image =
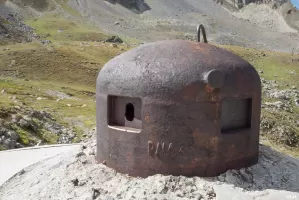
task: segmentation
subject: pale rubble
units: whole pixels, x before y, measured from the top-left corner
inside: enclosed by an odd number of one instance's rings
[[[293,98],[295,97],[299,97],[299,90],[297,90],[295,86],[291,86],[291,88],[290,89],[280,90],[275,89],[269,90],[268,89],[267,95],[268,97],[280,99],[284,100],[288,100]]]
[[[286,100],[290,99],[289,98],[288,94],[287,96],[287,91],[273,91],[275,92],[271,92],[268,96],[272,98],[276,98]]]
[[[274,102],[267,102],[263,103],[263,107],[267,106],[270,107],[278,109],[290,110],[291,106],[291,103],[295,102],[293,104],[298,105],[299,94],[299,90],[294,86],[290,86],[288,85],[284,86],[289,88],[287,89],[281,89],[283,90],[278,89],[279,85],[277,84],[275,80],[270,81],[266,81],[266,80],[262,78],[261,80],[262,82],[262,89],[265,96],[277,100]]]
[[[289,73],[288,74],[292,75],[296,75],[296,71],[294,70],[289,70],[285,72]]]
[[[50,95],[51,96],[56,97],[60,100],[65,99],[69,99],[80,100],[79,98],[73,97],[73,96],[60,91],[52,90],[46,90],[46,94]]]
[[[262,108],[269,113],[278,117],[277,119],[282,119],[273,121],[272,117],[262,115],[261,124],[261,135],[266,137],[272,141],[292,148],[299,146],[299,136],[296,132],[296,127],[299,127],[299,121],[295,118],[297,118],[296,112],[294,112],[295,107],[299,105],[298,99],[299,95],[299,91],[296,86],[292,85],[279,85],[275,80],[267,81],[262,78],[262,84],[264,96],[270,98],[270,99],[262,103]],[[280,87],[285,89],[279,89]],[[292,113],[295,113],[293,116]]]
[[[279,11],[271,8],[269,5],[264,4],[262,5],[250,4],[239,10],[238,11],[233,13],[234,16],[243,20],[246,20],[259,27],[262,27],[266,29],[270,32],[284,32],[297,33],[296,29],[291,28]],[[258,15],[255,13],[259,13]]]
[[[84,144],[80,150],[68,152],[51,158],[25,169],[0,187],[0,199],[10,200],[21,199],[31,200],[40,199],[52,199],[56,200],[67,199],[102,200],[109,199],[113,200],[122,199],[126,199],[169,200],[191,200],[225,200],[229,199],[236,200],[244,199],[249,200],[286,200],[290,197],[294,197],[299,198],[299,161],[293,158],[277,152],[268,147],[261,145],[258,164],[238,170],[229,170],[217,177],[204,178],[196,177],[172,176],[164,176],[159,174],[145,178],[131,177],[127,175],[119,173],[105,165],[96,163],[95,159],[96,149],[96,142],[94,140]]]
[[[274,101],[276,102],[266,102],[262,105],[264,105],[274,108],[279,109],[283,109],[287,108],[286,104],[282,103],[284,102],[278,101]]]

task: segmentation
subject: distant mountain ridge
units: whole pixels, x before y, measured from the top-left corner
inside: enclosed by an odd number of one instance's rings
[[[238,8],[241,8],[251,3],[264,4],[272,4],[278,6],[279,6],[285,3],[290,2],[289,0],[223,0],[221,1],[225,1]]]
[[[146,42],[167,39],[195,39],[196,26],[200,23],[205,25],[208,35],[209,41],[220,44],[240,46],[246,46],[256,48],[264,48],[276,51],[299,52],[299,13],[292,5],[289,0],[189,0],[88,0],[0,0],[0,38],[1,43],[17,37],[19,41],[26,41],[30,37],[31,29],[23,23],[24,16],[35,17],[43,14],[47,12],[58,13],[65,17],[77,18],[85,23],[90,23],[104,31],[124,37],[131,37]],[[66,9],[70,8],[79,15],[76,16],[71,14]],[[232,9],[227,9],[229,5]],[[252,5],[249,3],[257,3]]]

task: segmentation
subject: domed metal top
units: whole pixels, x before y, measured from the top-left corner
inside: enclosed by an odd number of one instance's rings
[[[162,41],[145,44],[124,53],[110,60],[103,68],[99,74],[97,82],[101,92],[107,93],[122,94],[129,96],[133,96],[162,98],[168,96],[172,96],[181,89],[189,85],[196,83],[207,84],[213,88],[221,88],[221,93],[225,94],[230,93],[244,93],[260,85],[259,77],[255,69],[248,62],[228,51],[209,44],[182,40],[170,40],[168,41]]]

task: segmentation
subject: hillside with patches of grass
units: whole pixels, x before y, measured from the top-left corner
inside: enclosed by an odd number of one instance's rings
[[[35,139],[31,143],[20,141],[22,145],[37,144],[39,139],[43,140],[46,144],[50,142],[42,136],[36,138],[34,131],[13,127],[11,126],[16,124],[12,121],[15,108],[19,109],[21,113],[25,110],[34,111],[45,111],[50,114],[61,125],[72,128],[75,136],[78,136],[75,141],[81,141],[87,134],[95,125],[95,83],[97,75],[101,67],[111,58],[124,51],[127,47],[118,46],[116,47],[109,44],[100,43],[84,44],[75,41],[74,43],[61,45],[55,43],[51,46],[44,46],[40,44],[30,44],[6,46],[1,52],[0,57],[1,62],[0,65],[1,76],[0,81],[0,103],[2,112],[6,117],[2,119],[2,126],[9,130],[14,130],[20,135],[25,134],[29,139],[32,135]],[[51,143],[58,143],[59,136],[53,134]]]
[[[102,33],[101,30],[93,28],[91,25],[85,24],[69,19],[64,18],[60,15],[54,15],[49,13],[39,18],[34,18],[25,22],[34,29],[37,38],[30,43],[16,44],[0,45],[0,120],[0,150],[6,149],[17,148],[39,144],[44,144],[67,143],[85,141],[93,134],[95,125],[95,84],[97,75],[102,66],[110,59],[131,47],[127,44],[123,44],[120,38]],[[106,41],[115,41],[120,43],[104,42]],[[43,43],[39,41],[50,41],[47,43]]]
[[[45,38],[52,41],[102,41],[108,38],[108,36],[104,34],[98,29],[95,28],[91,25],[76,22],[68,20],[58,15],[50,14],[46,14],[46,15],[26,21],[26,23],[36,30],[35,33],[41,37]]]
[[[109,43],[99,43],[69,42],[61,44],[60,42],[54,42],[53,44],[46,46],[36,43],[6,46],[9,50],[2,51],[0,57],[2,61],[0,65],[2,75],[0,87],[3,92],[0,99],[1,104],[8,108],[13,108],[16,106],[21,106],[38,110],[44,110],[50,113],[62,124],[69,126],[78,125],[79,135],[86,131],[86,127],[91,128],[95,126],[95,83],[97,75],[102,66],[110,59],[119,54],[131,48],[123,45],[114,46]],[[299,84],[299,64],[298,55],[294,55],[283,53],[260,51],[260,50],[229,46],[219,46],[233,52],[247,60],[256,67],[262,79],[263,87],[263,104],[261,130],[262,142],[268,144],[274,145],[282,150],[294,155],[298,155],[299,133],[299,94],[298,90]]]
[[[86,140],[93,134],[95,125],[95,88],[96,78],[101,67],[110,59],[136,46],[137,40],[128,37],[116,38],[79,19],[65,16],[79,16],[77,12],[69,7],[66,0],[56,1],[56,7],[63,9],[66,13],[49,11],[40,16],[26,19],[26,26],[31,26],[35,35],[32,42],[20,44],[12,44],[0,45],[0,98],[1,116],[0,124],[2,128],[0,132],[0,148],[5,149],[40,144],[77,142]],[[261,142],[293,155],[299,156],[299,81],[299,56],[295,54],[281,53],[234,46],[219,46],[235,53],[251,63],[261,75],[263,86],[263,97],[261,131]],[[15,139],[14,143],[6,140],[11,136]],[[125,43],[112,43],[121,41]]]

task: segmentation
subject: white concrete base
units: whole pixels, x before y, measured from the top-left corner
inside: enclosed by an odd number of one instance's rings
[[[81,144],[73,144],[67,145],[63,144],[61,145],[49,145],[17,149],[4,151],[0,151],[0,186],[17,173],[21,171],[23,169],[38,162],[51,157],[68,151],[75,150],[80,147]]]

